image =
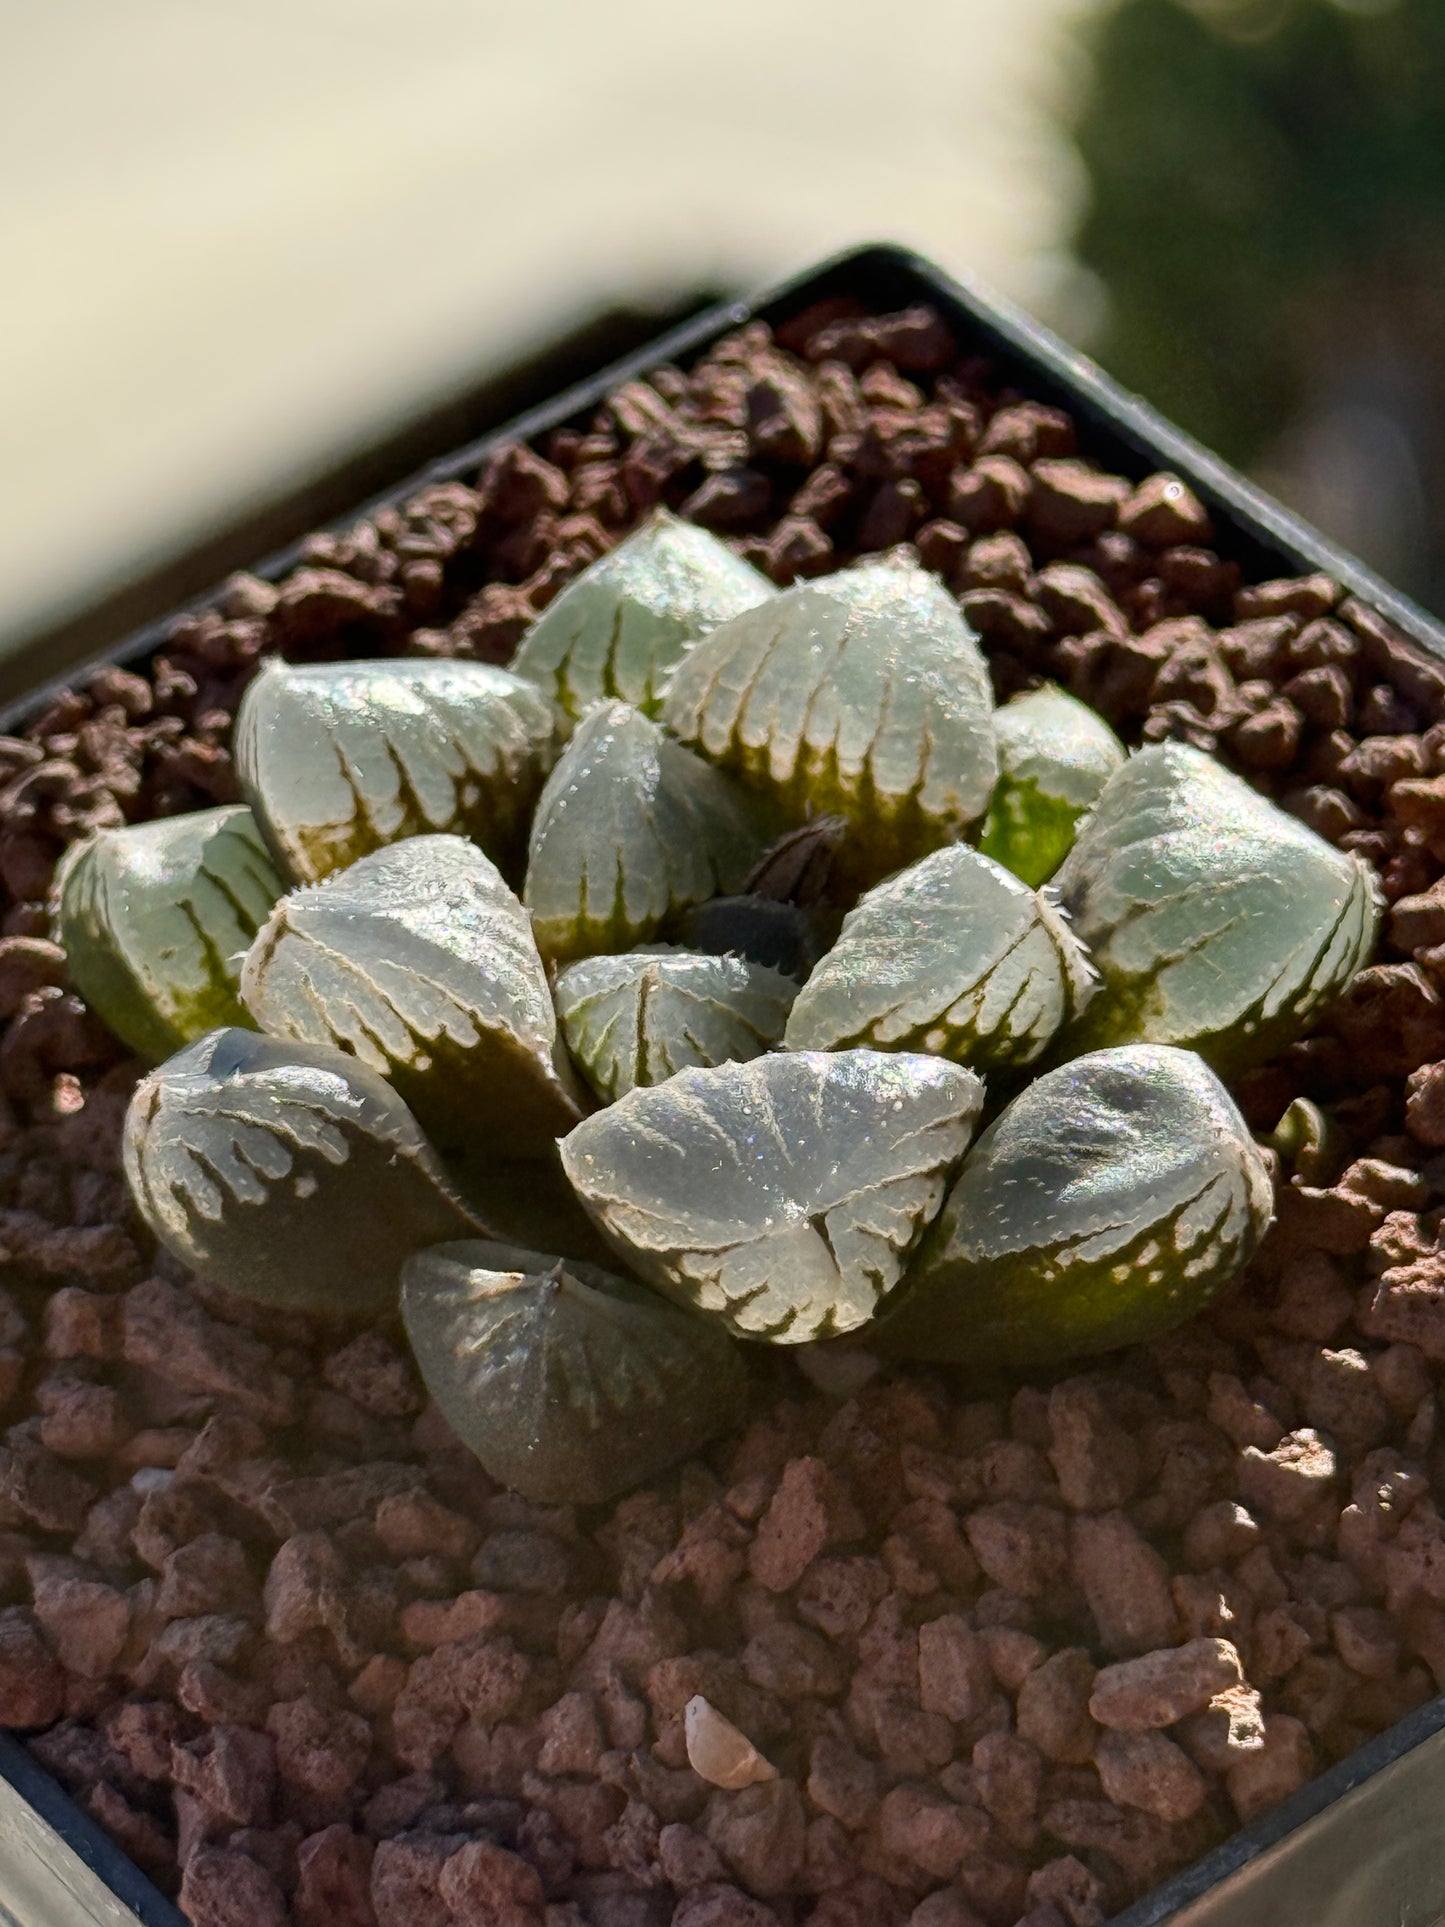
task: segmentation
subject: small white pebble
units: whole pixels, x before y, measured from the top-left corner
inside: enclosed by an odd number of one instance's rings
[[[168,1489],[173,1482],[174,1474],[172,1470],[160,1467],[142,1467],[133,1474],[130,1482],[133,1490],[143,1497]]]
[[[701,1778],[718,1787],[731,1790],[778,1778],[776,1769],[761,1756],[749,1740],[701,1695],[695,1695],[687,1704],[684,1711],[686,1749],[690,1765]]]

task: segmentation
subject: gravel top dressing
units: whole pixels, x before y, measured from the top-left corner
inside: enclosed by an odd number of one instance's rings
[[[1437,1437],[1445,1298],[1445,674],[1327,576],[1246,582],[1183,481],[1102,473],[1063,412],[1002,389],[927,307],[877,317],[834,299],[621,387],[594,415],[307,549],[283,582],[235,577],[217,609],[180,619],[144,673],[109,666],[0,746],[0,1718],[199,1927],[1093,1927],[1445,1688],[1445,1439]],[[216,1097],[221,1078],[295,1133],[294,1215],[248,1241],[207,1200],[274,1175]],[[1044,1224],[1072,1243],[1068,1317],[1032,1257]],[[359,721],[382,657],[392,730],[381,777]],[[574,1397],[538,1446],[523,1435],[545,1368]],[[740,1160],[756,1116],[795,1146],[756,1183]],[[99,836],[192,811],[187,840]],[[1206,807],[1227,828],[1203,883],[1195,821]],[[1232,907],[1197,945],[1179,933],[1215,890]],[[1266,939],[1282,917],[1314,935],[1284,967]],[[1135,916],[1140,867],[1184,881]],[[885,647],[904,601],[917,650],[901,663]],[[1164,1297],[1120,1305],[1117,1281],[1146,1274]],[[426,956],[424,995],[390,968]]]

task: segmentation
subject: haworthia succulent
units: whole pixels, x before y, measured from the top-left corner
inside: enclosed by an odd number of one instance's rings
[[[602,1102],[610,1103],[636,1086],[658,1084],[681,1069],[753,1059],[778,1042],[798,987],[794,980],[740,957],[703,955],[663,945],[621,954],[583,959],[558,973],[556,1002],[568,1048]]]
[[[981,1070],[1023,1067],[1040,1056],[1060,1028],[1086,1001],[1094,982],[1085,953],[1056,907],[996,863],[963,845],[930,854],[865,895],[845,920],[839,940],[817,965],[794,1003],[784,1039],[787,1049],[838,1049],[858,1045],[938,1053]]]
[[[1196,1312],[1247,1262],[1271,1218],[1273,1199],[1268,1167],[1225,1088],[1197,1055],[1168,1047],[1134,1045],[1091,1054],[1042,1076],[1020,1093],[978,1139],[913,1265],[893,1311],[880,1323],[871,1343],[893,1356],[988,1366],[1048,1366],[1159,1335]]]
[[[597,1223],[638,1274],[683,1303],[715,1315],[735,1334],[789,1345],[854,1330],[873,1317],[896,1283],[905,1260],[937,1209],[982,1108],[982,1085],[973,1074],[938,1058],[860,1051],[773,1056],[678,1074],[658,1086],[637,1088],[575,1129],[561,1144],[563,1168]]]
[[[137,1208],[157,1237],[181,1261],[228,1291],[277,1306],[343,1315],[375,1312],[395,1303],[401,1263],[418,1246],[472,1234],[482,1228],[451,1192],[440,1163],[407,1107],[378,1075],[340,1052],[280,1042],[234,1027],[213,1032],[170,1059],[138,1084],[125,1122],[124,1167]]]
[[[1139,751],[1109,780],[1055,881],[1062,901],[1101,975],[1101,988],[1064,1042],[1076,1051],[1135,1040],[1194,1047],[1221,1071],[1257,1062],[1294,1039],[1365,961],[1375,942],[1381,898],[1371,870],[1353,853],[1338,851],[1209,757],[1185,745],[1169,743]]]
[[[597,1267],[502,1244],[467,1240],[422,1251],[410,1259],[403,1272],[402,1306],[409,1339],[429,1390],[443,1415],[490,1475],[533,1500],[563,1504],[598,1503],[666,1470],[745,1416],[745,1376],[738,1347],[714,1323],[679,1310],[643,1286]]]
[[[608,702],[589,710],[545,785],[534,818],[524,895],[542,953],[559,964],[586,955],[630,949],[655,937],[665,921],[685,907],[739,886],[767,842],[751,802],[724,776],[665,736],[659,727],[623,703]]]
[[[237,992],[241,958],[283,887],[249,810],[239,804],[102,831],[69,848],[58,869],[55,888],[55,923],[74,985],[111,1029],[141,1055],[157,1060],[219,1025],[248,1022]]]
[[[358,860],[344,872],[282,898],[252,947],[243,971],[242,994],[258,1022],[272,1035],[338,1046],[387,1077],[437,1144],[461,1152],[483,1147],[514,1157],[543,1154],[588,1108],[558,1040],[556,1013],[528,914],[485,853],[459,837],[418,836]]]
[[[669,674],[691,644],[729,618],[766,600],[774,592],[768,580],[712,534],[660,510],[616,548],[590,565],[554,599],[523,638],[511,665],[515,673],[539,686],[574,722],[597,701],[615,697],[655,717]]]
[[[316,882],[372,851],[422,833],[456,832],[470,837],[506,870],[519,853],[533,804],[557,753],[561,716],[534,685],[490,664],[426,659],[291,665],[272,659],[246,690],[236,719],[235,750],[239,779],[277,861],[293,882]]]
[[[1110,775],[1124,763],[1126,751],[1106,722],[1095,711],[1057,687],[1048,686],[1020,695],[996,711],[995,724],[1001,772],[978,846],[1026,882],[1038,887],[1052,877],[1072,846],[1080,818],[1093,806]]]
[[[869,882],[960,835],[984,813],[998,772],[990,684],[978,643],[952,597],[933,577],[917,569],[876,562],[798,585],[724,624],[690,651],[675,672],[664,703],[664,722],[682,741],[799,816],[835,813],[848,820],[852,832],[838,854],[842,867]]]

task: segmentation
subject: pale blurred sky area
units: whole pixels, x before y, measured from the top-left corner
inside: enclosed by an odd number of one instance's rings
[[[901,13],[844,0],[511,0],[7,0],[0,147],[0,445],[0,649],[56,619],[459,387],[616,303],[674,298],[695,288],[747,289],[861,239],[899,239],[1071,326],[1079,304],[1065,249],[1079,189],[1076,168],[1056,129],[1079,73],[1070,31],[1095,0],[915,0]]]

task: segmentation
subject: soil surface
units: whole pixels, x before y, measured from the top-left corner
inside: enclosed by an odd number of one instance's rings
[[[1246,583],[1182,483],[1101,472],[1065,415],[1001,390],[927,309],[874,318],[834,303],[780,329],[743,328],[688,372],[665,367],[537,448],[503,447],[471,486],[444,484],[342,536],[319,535],[287,581],[233,580],[217,610],[180,621],[145,674],[108,668],[0,746],[0,1253],[0,1717],[201,1927],[1091,1927],[1445,1686],[1445,1440],[1438,1436],[1445,1282],[1445,675],[1328,578]],[[547,599],[661,501],[726,536],[781,584],[905,542],[956,591],[984,639],[1001,699],[1047,676],[1092,702],[1132,742],[1182,738],[1210,751],[1378,872],[1391,907],[1380,952],[1312,1038],[1235,1086],[1252,1127],[1268,1133],[1297,1094],[1323,1106],[1329,1128],[1280,1166],[1279,1222],[1227,1303],[1168,1339],[1056,1380],[979,1386],[944,1372],[898,1371],[840,1404],[778,1364],[746,1433],[609,1508],[542,1508],[494,1488],[426,1404],[398,1326],[342,1331],[222,1299],[159,1256],[130,1212],[119,1168],[120,1121],[138,1069],[69,990],[44,905],[56,856],[85,830],[233,799],[230,718],[258,659],[420,654],[504,660]],[[746,1733],[778,1776],[733,1792],[711,1787],[688,1767],[682,1709],[698,1693]]]

